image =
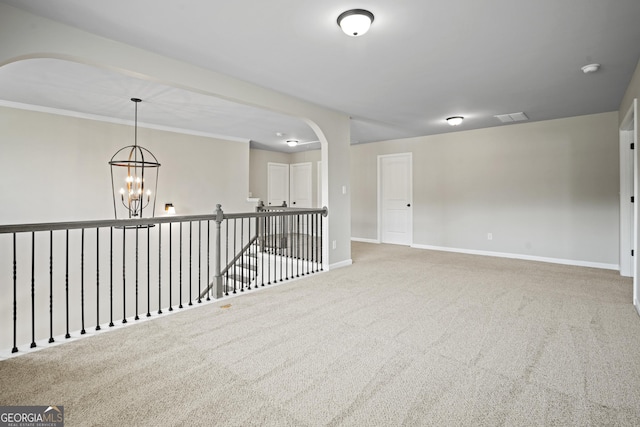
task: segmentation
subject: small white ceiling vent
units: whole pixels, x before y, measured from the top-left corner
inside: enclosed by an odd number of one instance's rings
[[[528,118],[523,112],[516,112],[518,113],[513,113],[498,115],[493,116],[497,118],[502,122],[505,123],[521,121],[525,121],[529,119]]]

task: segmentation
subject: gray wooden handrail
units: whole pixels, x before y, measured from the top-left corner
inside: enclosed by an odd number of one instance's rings
[[[216,222],[217,218],[217,214],[208,214],[204,215],[167,216],[151,218],[135,219],[101,220],[77,221],[67,222],[34,223],[20,224],[0,225],[0,234],[47,231],[66,230],[89,228],[101,228],[105,227],[126,228],[143,227],[148,225],[157,224],[181,222],[191,222],[211,220]],[[223,213],[222,221],[224,219],[257,218],[262,217],[285,216],[320,213],[326,217],[329,210],[325,207],[321,209],[312,209],[288,208],[287,211],[269,212]]]

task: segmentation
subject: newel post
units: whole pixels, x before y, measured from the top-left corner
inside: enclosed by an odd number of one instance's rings
[[[223,294],[223,282],[221,274],[221,224],[224,218],[224,214],[219,203],[216,206],[216,216],[215,220],[216,224],[216,243],[215,266],[215,298],[218,299],[222,298]]]

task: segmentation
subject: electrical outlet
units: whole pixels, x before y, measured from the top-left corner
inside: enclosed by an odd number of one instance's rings
[[[487,239],[490,240],[494,239],[493,238],[493,234],[492,233],[488,233],[487,235]]]
[[[332,249],[336,250],[334,249],[336,249],[336,240],[333,240],[332,243]]]

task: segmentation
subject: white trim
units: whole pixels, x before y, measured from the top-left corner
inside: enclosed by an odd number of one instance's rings
[[[353,262],[352,263],[352,259],[349,259],[347,260],[332,264],[328,266],[328,270],[332,270],[345,267],[351,266]]]
[[[374,239],[361,238],[355,237],[351,237],[351,241],[367,243],[379,244],[381,243],[380,240]]]
[[[8,101],[0,100],[0,106],[11,108],[52,114],[111,123],[133,126],[133,121],[114,118],[99,115],[84,113],[61,109],[14,102]],[[138,122],[138,127],[170,132],[225,140],[235,142],[240,142],[249,143],[250,139],[210,133],[166,126]]]
[[[636,310],[638,314],[639,316],[640,314],[640,303],[636,298],[635,303],[634,305]]]
[[[619,270],[619,265],[615,264],[601,263],[585,261],[563,259],[528,255],[476,250],[424,245],[411,245],[412,248],[450,252],[487,256],[543,262],[584,267],[612,270]]]
[[[636,261],[631,255],[631,250],[637,247],[636,231],[637,227],[637,205],[630,202],[631,195],[637,198],[637,153],[638,148],[637,133],[637,99],[634,99],[624,118],[621,123],[619,130],[620,177],[619,208],[620,217],[619,224],[619,239],[620,245],[619,254],[620,272],[621,276],[634,277],[635,265]],[[636,144],[636,150],[630,150],[629,144]]]

